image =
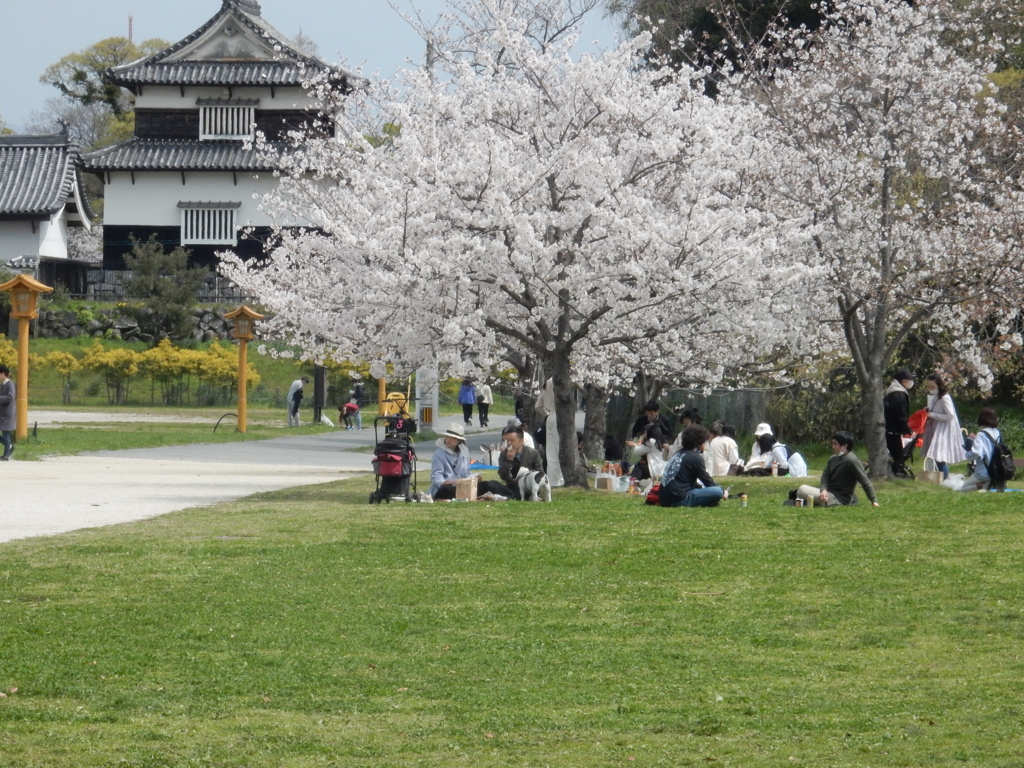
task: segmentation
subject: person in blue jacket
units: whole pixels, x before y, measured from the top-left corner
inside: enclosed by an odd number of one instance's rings
[[[967,459],[973,462],[973,471],[960,488],[962,492],[982,491],[988,489],[992,483],[988,467],[991,461],[995,445],[1001,441],[1001,434],[999,428],[999,419],[995,410],[991,408],[983,408],[980,412],[978,418],[978,424],[981,428],[977,434],[969,436],[972,440],[970,449],[966,451]]]
[[[457,399],[462,406],[465,426],[472,425],[473,408],[476,403],[477,394],[475,386],[472,380],[467,378],[463,380]]]

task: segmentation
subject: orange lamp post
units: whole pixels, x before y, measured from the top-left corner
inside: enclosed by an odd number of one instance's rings
[[[11,316],[18,319],[18,366],[16,386],[16,439],[23,439],[27,437],[28,412],[28,361],[29,321],[37,317],[37,299],[39,294],[52,292],[53,288],[25,275],[20,275],[0,285],[0,290],[12,293],[12,307]]]
[[[247,431],[247,343],[254,338],[254,324],[256,320],[263,319],[263,315],[246,306],[242,306],[224,315],[225,319],[234,321],[232,333],[239,343],[238,382],[237,430],[243,434]]]

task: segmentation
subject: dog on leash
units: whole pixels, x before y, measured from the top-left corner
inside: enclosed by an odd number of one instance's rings
[[[551,488],[547,476],[543,472],[530,470],[526,468],[521,468],[517,476],[517,482],[520,494],[522,500],[551,502]]]

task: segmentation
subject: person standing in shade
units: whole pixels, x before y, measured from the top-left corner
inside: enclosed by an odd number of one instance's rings
[[[886,445],[891,459],[891,467],[894,477],[908,477],[909,473],[905,464],[903,436],[910,435],[912,440],[917,436],[907,423],[910,415],[910,398],[909,391],[914,385],[914,375],[909,369],[900,369],[895,372],[894,379],[886,391],[883,400]]]
[[[477,398],[480,426],[485,427],[489,426],[489,409],[493,402],[493,394],[490,386],[485,379],[477,390]]]
[[[468,426],[472,424],[473,408],[476,403],[476,389],[471,379],[463,379],[458,395],[457,400],[462,407],[464,420],[464,424]]]
[[[923,459],[932,458],[946,480],[949,476],[949,464],[955,464],[967,460],[963,445],[963,436],[954,404],[941,377],[935,373],[927,375],[924,384],[927,394],[927,407],[928,417],[924,431],[921,452]]]
[[[288,427],[299,427],[299,408],[304,395],[304,385],[309,383],[309,378],[305,376],[293,381],[289,389],[287,397],[288,417]]]
[[[3,445],[3,453],[0,457],[0,461],[9,461],[10,457],[14,450],[12,437],[16,429],[17,414],[16,393],[15,383],[10,379],[10,371],[7,365],[0,365],[0,441]]]

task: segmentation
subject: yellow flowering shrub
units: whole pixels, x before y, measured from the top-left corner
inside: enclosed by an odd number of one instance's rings
[[[139,370],[142,354],[126,348],[106,349],[97,342],[85,352],[82,362],[84,367],[101,375],[107,388],[108,402],[112,404],[123,404],[127,398],[130,380]]]
[[[46,355],[39,357],[39,363],[51,368],[61,376],[62,382],[62,402],[68,405],[71,401],[71,389],[72,375],[83,367],[81,363],[72,353],[59,350],[54,350]],[[35,365],[30,354],[30,371]]]

